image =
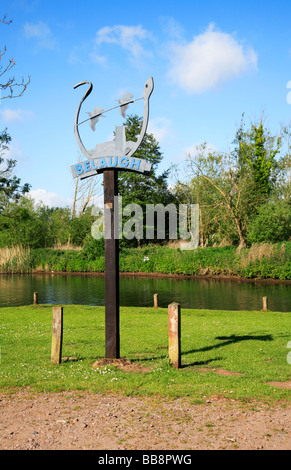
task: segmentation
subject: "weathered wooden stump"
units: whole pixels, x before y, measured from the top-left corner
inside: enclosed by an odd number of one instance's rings
[[[263,297],[263,311],[268,311],[268,299],[267,297]]]
[[[63,327],[63,307],[53,307],[53,322],[52,337],[51,358],[51,362],[56,364],[60,364],[62,359],[62,349]]]
[[[168,318],[169,340],[169,359],[171,364],[176,368],[181,368],[181,313],[180,304],[177,303],[173,303],[168,306]]]
[[[158,308],[158,294],[154,294],[153,298],[154,296],[154,308]]]

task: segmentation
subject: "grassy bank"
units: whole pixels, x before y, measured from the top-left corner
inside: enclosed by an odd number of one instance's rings
[[[255,399],[271,401],[290,398],[290,391],[267,384],[271,382],[284,382],[291,379],[291,366],[287,361],[287,345],[291,338],[290,327],[291,313],[235,312],[199,310],[182,310],[182,369],[176,370],[169,366],[167,345],[168,341],[168,317],[166,309],[141,308],[121,308],[121,356],[141,367],[136,371],[125,371],[111,365],[105,365],[96,369],[92,368],[93,363],[104,356],[105,328],[103,307],[79,306],[65,306],[64,314],[63,356],[76,357],[75,361],[64,362],[59,365],[51,365],[50,358],[52,319],[52,307],[40,306],[0,308],[1,355],[0,378],[0,390],[5,391],[15,388],[27,388],[37,391],[49,391],[74,390],[132,395],[155,395],[173,397],[189,397],[196,403],[214,395],[237,399]]]
[[[148,246],[141,249],[133,248],[120,250],[120,272],[140,272],[170,274],[199,275],[213,275],[236,276],[248,279],[258,278],[265,279],[279,279],[284,280],[291,279],[291,241],[273,245],[268,244],[254,245],[250,248],[239,250],[235,247],[199,248],[192,251],[184,251],[163,246]],[[0,249],[0,266],[2,272],[31,272],[38,270],[61,272],[104,272],[104,255],[103,250],[86,249],[86,246],[82,251],[42,249],[28,250],[10,249],[10,257],[8,248]]]

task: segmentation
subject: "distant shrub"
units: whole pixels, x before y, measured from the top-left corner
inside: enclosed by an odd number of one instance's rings
[[[275,243],[288,240],[291,236],[291,206],[284,202],[280,202],[276,203],[269,203],[261,206],[257,215],[253,216],[250,220],[248,226],[248,234],[247,239],[251,244],[258,243]]]
[[[105,250],[104,247],[104,240],[103,238],[99,240],[94,239],[90,233],[86,238],[81,252],[84,259],[90,260],[94,260],[99,257],[103,255]]]

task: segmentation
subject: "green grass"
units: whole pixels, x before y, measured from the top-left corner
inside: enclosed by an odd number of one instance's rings
[[[256,399],[269,401],[290,399],[290,390],[275,388],[266,383],[273,381],[283,382],[291,379],[291,366],[287,361],[287,344],[291,339],[291,313],[236,311],[182,310],[182,369],[176,370],[169,365],[167,345],[168,341],[168,320],[167,309],[139,308],[121,308],[121,356],[150,369],[142,372],[126,372],[110,365],[94,370],[91,365],[97,360],[104,357],[105,328],[104,307],[78,306],[64,306],[63,356],[77,357],[76,361],[64,362],[59,365],[50,364],[52,320],[52,306],[37,306],[0,308],[0,339],[1,353],[0,376],[0,390],[5,391],[28,387],[32,390],[49,392],[66,390],[70,391],[77,390],[98,393],[113,393],[131,395],[155,395],[174,398],[188,397],[197,402],[213,395],[246,400]],[[214,369],[222,369],[242,375],[219,376]]]

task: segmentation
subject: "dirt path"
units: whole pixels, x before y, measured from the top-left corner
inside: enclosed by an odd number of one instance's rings
[[[148,398],[105,396],[83,393],[34,394],[29,391],[16,392],[12,396],[0,394],[0,449],[39,450],[83,449],[108,450],[198,450],[231,449],[270,450],[291,449],[291,405],[277,404],[271,407],[261,403],[243,404],[233,400],[215,399],[206,400],[204,404],[193,405],[187,400],[167,400]]]

